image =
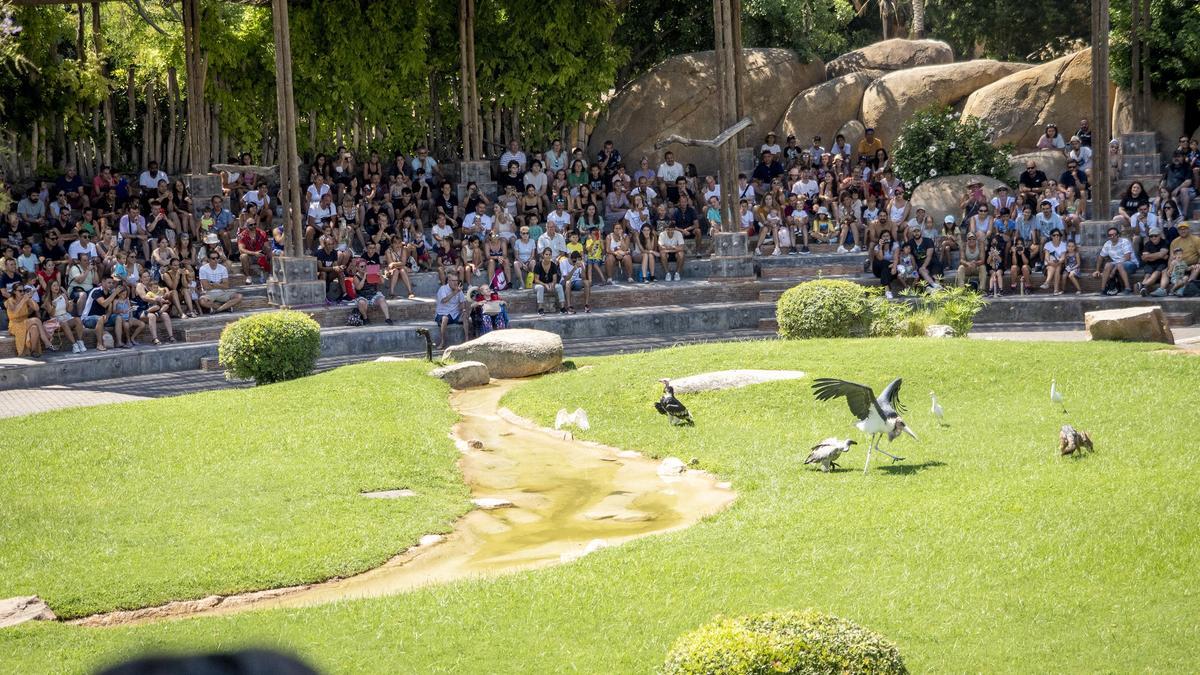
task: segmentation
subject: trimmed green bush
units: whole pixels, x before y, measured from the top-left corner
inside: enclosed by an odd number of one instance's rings
[[[848,621],[809,609],[801,612],[771,612],[758,615],[719,619],[679,638],[667,656],[662,672],[667,675],[689,675],[712,674],[730,675],[846,673],[904,674],[908,672],[895,645],[877,633]]]
[[[777,305],[777,319],[779,335],[785,339],[823,338],[859,336],[865,334],[869,323],[867,303],[863,287],[852,282],[841,280],[816,280],[802,283],[784,292]]]
[[[221,335],[219,343],[219,361],[226,370],[226,377],[230,379],[253,379],[259,385],[294,379],[312,373],[320,353],[320,325],[309,316],[299,311],[283,310],[249,316],[226,326]]]

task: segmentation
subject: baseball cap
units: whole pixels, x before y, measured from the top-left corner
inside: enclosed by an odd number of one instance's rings
[[[822,206],[818,208],[817,212],[819,215],[823,215],[827,216],[831,214],[830,213],[827,207]]]
[[[946,224],[952,224],[956,222],[956,218],[952,215],[948,215],[944,217],[944,221],[942,221]]]
[[[1179,223],[1176,227],[1178,228],[1176,229],[1189,229],[1190,231],[1190,223],[1186,221],[1184,221]]]
[[[1162,229],[1158,227],[1154,227],[1149,230],[1149,236],[1161,236],[1163,233]]]

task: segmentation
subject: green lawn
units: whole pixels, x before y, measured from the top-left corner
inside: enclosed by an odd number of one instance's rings
[[[652,672],[676,636],[720,614],[811,606],[863,624],[895,640],[913,672],[1194,671],[1200,635],[1200,467],[1196,452],[1197,416],[1174,402],[1180,393],[1195,394],[1200,376],[1200,358],[1152,354],[1152,345],[1026,344],[950,340],[863,340],[711,345],[581,361],[595,366],[542,379],[518,389],[505,401],[517,411],[548,424],[559,407],[587,409],[593,426],[584,436],[623,447],[690,458],[732,480],[740,498],[731,509],[687,530],[604,550],[568,565],[491,580],[459,583],[394,597],[117,629],[83,629],[44,623],[0,632],[0,671],[72,672],[145,650],[275,645],[297,652],[330,672],[576,672],[603,673]],[[878,462],[868,478],[861,475],[862,446],[842,459],[848,470],[827,475],[800,464],[813,440],[854,432],[844,402],[814,403],[807,379],[684,398],[698,420],[696,428],[670,428],[649,404],[660,394],[655,379],[734,367],[791,368],[883,386],[894,374],[906,377],[902,396],[921,442],[896,441],[905,463]],[[1057,429],[1066,419],[1091,432],[1098,451],[1084,459],[1056,459]],[[935,388],[951,426],[939,429],[928,412],[928,390]],[[1052,375],[1065,391],[1070,415],[1059,413],[1047,399]]]
[[[357,572],[379,564],[429,531],[447,531],[452,520],[470,506],[455,463],[458,454],[445,432],[454,419],[443,383],[423,375],[428,366],[414,364],[364,364],[280,385],[63,411],[0,421],[5,448],[0,463],[0,597],[37,593],[61,616],[73,617],[116,608],[134,608],[180,599],[293,584]],[[365,499],[360,490],[411,487],[418,496],[399,500]]]

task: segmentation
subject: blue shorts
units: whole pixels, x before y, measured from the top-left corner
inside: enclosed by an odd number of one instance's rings
[[[571,290],[575,291],[579,291],[583,290],[584,286],[583,280],[579,279],[575,279],[570,282],[570,286]]]
[[[1137,263],[1130,261],[1125,261],[1127,262],[1118,263],[1128,274],[1132,274],[1137,271],[1138,267]]]
[[[447,315],[435,314],[435,324],[440,326],[443,320],[444,319],[448,319],[448,324],[462,324],[461,315]]]
[[[102,317],[102,315],[90,315],[81,318],[82,324],[89,329],[94,329],[97,325]],[[116,315],[109,315],[107,320],[104,325],[108,328],[113,328],[116,324]]]

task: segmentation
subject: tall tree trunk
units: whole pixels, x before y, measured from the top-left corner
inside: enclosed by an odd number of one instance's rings
[[[113,137],[113,111],[112,88],[109,78],[109,66],[103,55],[103,39],[101,27],[100,4],[94,1],[91,5],[91,13],[93,40],[93,47],[97,61],[100,66],[101,75],[105,83],[105,95],[102,101],[101,106],[104,123],[104,139],[103,152],[99,161],[102,165],[108,165],[112,163]]]
[[[32,125],[31,138],[30,170],[28,175],[36,175],[38,170],[38,166],[40,143],[40,126],[38,120],[35,119]]]
[[[127,120],[128,128],[134,128],[138,127],[136,100],[135,66],[131,63],[127,69],[126,95],[127,115]],[[141,166],[141,159],[138,148],[136,144],[129,147],[128,161],[131,166]]]
[[[925,0],[912,0],[912,16],[911,33],[910,37],[913,39],[923,39],[925,30]]]
[[[187,80],[187,121],[189,152],[189,173],[205,174],[210,171],[211,163],[210,150],[212,146],[206,134],[209,130],[207,115],[208,108],[205,102],[205,94],[207,75],[207,59],[200,45],[201,15],[200,0],[181,0],[181,12],[183,20],[183,37],[185,57],[185,73]]]
[[[168,137],[166,155],[167,165],[169,166],[168,173],[173,175],[178,173],[181,167],[178,161],[177,148],[177,102],[179,95],[179,91],[177,79],[177,72],[174,66],[170,66],[167,70],[169,132]]]

